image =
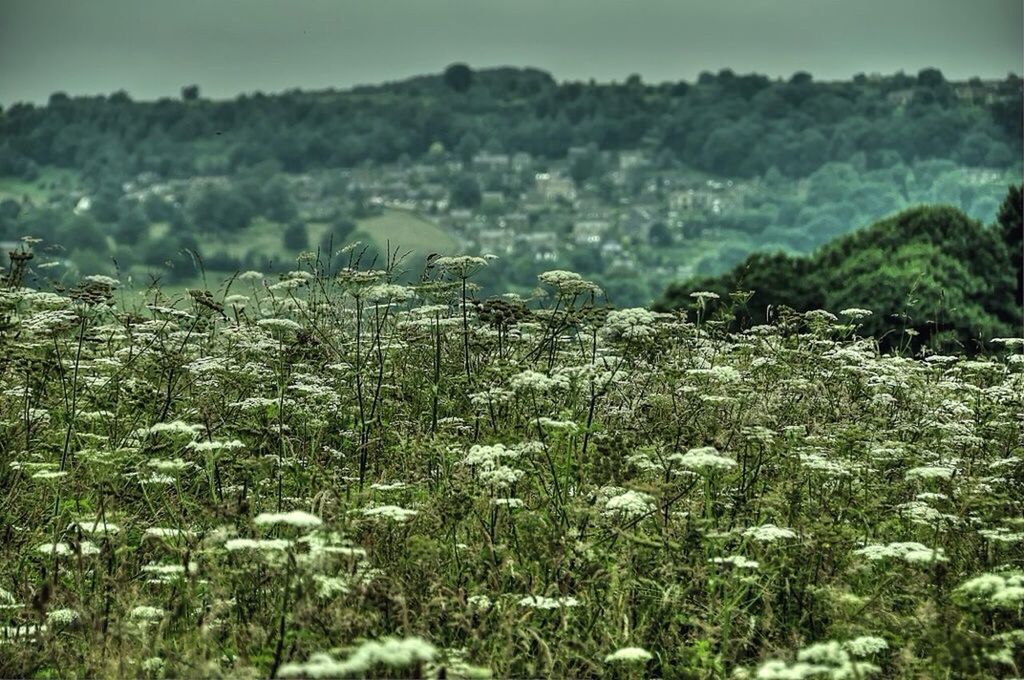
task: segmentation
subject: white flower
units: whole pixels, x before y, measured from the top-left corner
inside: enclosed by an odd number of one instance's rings
[[[683,468],[696,471],[713,470],[723,470],[735,467],[737,463],[731,458],[721,455],[715,447],[708,446],[691,449],[685,454],[674,454],[668,458],[677,463]]]
[[[490,609],[493,605],[492,601],[488,596],[480,594],[481,595],[474,595],[467,598],[467,603],[471,606],[480,609]]]
[[[543,610],[548,610],[578,606],[579,602],[575,597],[567,596],[551,598],[553,597],[527,595],[518,600],[520,606]]]
[[[624,647],[608,655],[604,659],[606,663],[615,663],[619,662],[626,663],[643,663],[652,658],[652,654],[643,648],[637,647]]]
[[[1024,601],[1024,574],[1017,572],[1011,572],[1004,574],[982,574],[967,581],[958,587],[957,591],[982,604],[994,609],[1017,609]]]
[[[198,452],[210,452],[224,450],[236,450],[244,447],[243,443],[237,439],[228,441],[220,440],[215,440],[203,442],[191,442],[189,445],[190,448]]]
[[[154,459],[150,459],[146,464],[158,472],[168,474],[178,474],[190,466],[189,463],[180,458],[175,458],[170,460]]]
[[[651,339],[657,333],[654,325],[659,315],[644,308],[629,308],[631,309],[614,310],[609,312],[602,330],[603,334],[613,340],[641,341]]]
[[[953,468],[942,466],[922,466],[909,469],[904,476],[907,480],[916,479],[948,479],[955,473]]]
[[[206,428],[202,425],[194,424],[189,424],[179,420],[168,422],[157,423],[139,432],[140,435],[152,434],[187,435],[193,437]]]
[[[284,524],[295,527],[306,528],[313,528],[321,526],[323,523],[319,517],[303,511],[296,510],[285,513],[260,513],[253,519],[253,523],[259,526],[268,526],[278,524]]]
[[[261,327],[272,331],[285,332],[296,332],[302,329],[301,325],[294,321],[289,319],[277,318],[267,318],[261,319],[256,323]]]
[[[853,307],[839,311],[841,315],[849,317],[854,320],[858,320],[873,315],[871,310]]]
[[[721,297],[716,293],[708,291],[695,291],[691,292],[689,296],[696,299],[702,303],[708,300],[717,300]]]
[[[396,302],[403,302],[416,297],[415,291],[408,287],[395,284],[378,284],[367,289],[363,296],[369,300],[392,300]]]
[[[70,544],[61,542],[62,543],[45,543],[38,546],[37,551],[41,553],[49,555],[66,556],[74,554],[75,550]],[[81,555],[86,556],[95,555],[100,553],[100,548],[90,541],[83,541],[77,545]]]
[[[537,275],[540,282],[553,288],[561,294],[566,295],[576,295],[586,293],[591,293],[600,294],[600,288],[595,284],[586,280],[580,275],[574,272],[562,270],[553,270]]]
[[[189,537],[193,535],[192,531],[174,528],[158,527],[149,527],[144,533],[144,537],[159,538],[182,538]]]
[[[79,619],[80,615],[76,610],[68,608],[51,609],[47,613],[47,622],[52,625],[70,625]]]
[[[464,256],[448,256],[436,258],[434,261],[435,266],[460,278],[467,277],[478,269],[487,265],[487,260],[481,257],[462,255]]]
[[[292,541],[284,539],[261,539],[237,538],[226,541],[224,545],[225,549],[229,551],[254,550],[269,552],[277,552],[284,551],[292,546]]]
[[[490,485],[497,489],[507,489],[517,482],[526,472],[504,465],[499,465],[482,469],[479,473],[480,480],[486,484]]]
[[[544,393],[567,386],[567,381],[560,376],[556,377],[554,376],[550,377],[538,372],[528,369],[512,377],[510,381],[510,386],[517,392],[527,391],[531,390]]]
[[[117,287],[121,282],[117,279],[103,275],[89,275],[82,278],[82,282],[87,283],[96,284],[109,287]]]
[[[653,498],[648,494],[631,490],[625,492],[608,499],[601,514],[608,516],[615,516],[627,520],[643,516],[650,512],[653,507]]]
[[[156,473],[152,473],[147,477],[140,479],[140,484],[149,485],[162,485],[166,486],[174,484],[176,480],[176,477]]]
[[[167,614],[162,608],[150,606],[135,606],[129,613],[129,618],[135,620],[154,620],[161,619]]]
[[[838,320],[836,316],[826,310],[818,309],[809,311],[804,314],[804,317],[813,321],[822,322],[827,322],[832,323]]]
[[[389,483],[375,483],[370,485],[370,488],[377,491],[385,492],[396,491],[404,489],[408,486],[405,482],[399,481]]]
[[[792,529],[779,527],[773,524],[767,524],[748,528],[742,532],[744,536],[760,542],[773,542],[782,539],[795,538],[796,534]]]
[[[511,509],[520,508],[524,507],[524,502],[518,498],[496,498],[491,500],[491,504],[497,507],[503,507]]]
[[[709,562],[716,564],[728,564],[739,569],[757,569],[760,567],[760,563],[755,560],[750,560],[742,555],[736,555],[734,556],[710,558]]]
[[[862,636],[844,642],[843,646],[850,654],[860,657],[868,656],[888,649],[888,642],[883,638],[875,636]]]
[[[569,434],[574,434],[579,431],[579,427],[575,422],[569,421],[557,420],[547,417],[541,417],[537,420],[542,427],[558,431],[563,431]]]
[[[887,544],[872,544],[856,550],[854,554],[861,555],[872,561],[876,561],[891,558],[902,559],[910,563],[925,563],[946,561],[943,550],[929,548],[920,543],[912,542],[896,542]]]
[[[404,639],[386,638],[379,641],[371,640],[361,644],[348,659],[341,661],[334,659],[330,654],[322,653],[313,654],[306,663],[289,663],[282,665],[278,672],[279,677],[286,678],[293,677],[308,678],[362,676],[375,666],[382,665],[394,668],[399,668],[432,661],[437,654],[437,650],[433,645],[419,637],[409,637]]]
[[[418,514],[417,511],[408,509],[393,505],[383,505],[379,506],[365,508],[361,511],[364,516],[371,518],[381,518],[400,523],[406,522]]]
[[[62,478],[68,475],[68,471],[46,470],[41,470],[34,473],[31,477],[32,479],[44,481],[48,481]]]

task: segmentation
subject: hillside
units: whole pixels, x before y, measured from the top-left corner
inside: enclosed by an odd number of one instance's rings
[[[723,70],[689,83],[562,83],[535,69],[470,70],[453,65],[446,73],[348,90],[246,95],[227,101],[207,100],[196,88],[184,87],[181,98],[136,103],[124,94],[72,98],[56,93],[45,107],[16,104],[0,112],[0,244],[32,236],[49,269],[39,275],[66,286],[85,273],[160,280],[166,285],[214,287],[237,271],[286,269],[296,256],[362,238],[379,253],[389,246],[410,253],[409,276],[415,278],[429,252],[496,255],[508,264],[485,272],[478,283],[487,294],[530,293],[538,273],[555,268],[572,269],[596,281],[616,306],[650,305],[671,281],[722,273],[756,252],[806,253],[860,226],[918,204],[948,203],[985,222],[993,220],[1006,186],[1021,182],[1020,80],[948,82],[937,70],[820,83],[804,72],[781,81]]]
[[[1024,322],[1020,305],[1021,269],[1020,235],[1022,230],[1019,189],[1012,186],[1000,212],[1000,224],[988,228],[954,208],[941,206],[912,208],[827,244],[808,257],[782,254],[755,254],[729,272],[718,276],[698,278],[669,287],[658,306],[664,309],[686,307],[694,291],[712,291],[723,297],[734,291],[750,291],[750,299],[736,309],[736,319],[742,324],[760,323],[777,315],[781,306],[804,312],[817,309],[838,313],[845,309],[867,310],[871,315],[859,321],[861,328],[883,340],[884,346],[952,346],[974,350],[982,338],[1019,334]]]
[[[166,178],[229,173],[272,160],[288,173],[422,157],[435,144],[463,153],[481,148],[500,153],[523,152],[546,158],[563,158],[571,147],[592,144],[603,150],[629,149],[645,144],[709,173],[742,177],[764,174],[773,168],[790,177],[806,176],[828,161],[845,161],[860,152],[871,166],[890,165],[893,153],[907,163],[915,159],[946,158],[971,166],[1006,166],[1019,161],[1021,145],[1021,79],[1014,75],[1001,82],[947,82],[939,71],[925,68],[916,76],[858,77],[846,82],[815,82],[809,73],[798,73],[787,81],[774,81],[759,74],[705,73],[694,83],[644,84],[636,76],[623,83],[558,82],[541,70],[508,68],[470,72],[459,79],[447,74],[349,90],[243,95],[231,101],[206,101],[196,89],[185,88],[183,98],[134,103],[126,94],[72,98],[56,92],[45,107],[15,103],[0,114],[0,174],[30,177],[38,166],[78,168],[94,188],[111,179],[120,181],[148,171]]]

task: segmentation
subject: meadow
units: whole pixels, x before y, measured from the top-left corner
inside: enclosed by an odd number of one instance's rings
[[[1024,421],[1024,339],[994,338],[977,357],[909,352],[910,339],[885,353],[859,331],[871,309],[774,311],[770,323],[737,330],[732,309],[750,294],[693,293],[687,308],[671,313],[608,308],[597,285],[567,270],[542,273],[532,295],[477,299],[473,279],[501,261],[465,256],[436,258],[417,285],[397,285],[401,263],[369,262],[359,248],[346,248],[330,263],[302,254],[291,273],[244,272],[216,291],[191,290],[180,305],[153,289],[142,297],[108,276],[91,276],[59,293],[25,288],[26,254],[12,259],[0,297],[0,677],[362,677],[991,678],[1024,674]]]

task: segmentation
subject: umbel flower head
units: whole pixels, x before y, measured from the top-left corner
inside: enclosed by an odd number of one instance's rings
[[[631,490],[622,493],[608,499],[601,514],[608,516],[619,517],[627,520],[642,516],[650,512],[653,507],[653,498],[648,494]]]
[[[610,311],[607,316],[602,331],[605,336],[612,340],[639,341],[649,340],[655,336],[656,332],[655,324],[658,318],[657,314],[641,307]]]
[[[747,537],[759,542],[771,543],[782,539],[795,538],[797,534],[791,529],[777,526],[773,524],[764,524],[764,525],[748,528],[743,532],[743,536]]]
[[[402,668],[432,661],[437,654],[437,648],[422,638],[413,636],[405,638],[387,638],[367,641],[362,644],[344,661],[336,660],[332,655],[325,653],[315,653],[304,663],[287,663],[279,669],[278,676],[284,678],[297,677],[301,678],[344,677],[364,674],[376,666],[380,665],[392,668]]]
[[[475,256],[461,255],[463,256],[445,256],[437,258],[432,263],[444,272],[452,275],[458,278],[465,278],[471,275],[481,268],[487,266],[488,262],[486,258]]]
[[[254,518],[253,523],[258,526],[286,525],[301,528],[315,528],[321,526],[323,522],[320,518],[307,512],[297,510],[284,513],[261,513]]]
[[[708,446],[691,449],[685,454],[675,454],[669,458],[683,468],[699,472],[703,471],[724,470],[732,468],[737,465],[736,461],[719,453],[715,447]]]
[[[652,658],[652,654],[646,650],[640,647],[624,647],[608,655],[604,659],[606,663],[644,663]]]
[[[562,270],[553,270],[538,275],[538,281],[556,290],[559,294],[572,296],[589,293],[600,294],[601,290],[596,284],[586,280],[578,273]]]

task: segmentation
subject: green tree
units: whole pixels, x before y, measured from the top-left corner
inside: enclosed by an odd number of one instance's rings
[[[338,216],[331,224],[329,228],[322,237],[319,245],[321,257],[328,259],[340,248],[346,245],[350,240],[356,229],[356,223],[348,217],[342,216]]]
[[[91,213],[84,213],[79,215],[75,215],[63,225],[58,235],[59,242],[66,248],[72,251],[77,250],[88,250],[96,252],[105,252],[109,249],[105,233]]]
[[[287,223],[296,219],[298,211],[288,186],[284,179],[280,175],[276,175],[263,185],[260,201],[260,210],[266,218],[279,223]]]
[[[282,241],[285,248],[294,251],[301,251],[307,249],[309,245],[309,238],[306,224],[300,220],[295,220],[289,224],[283,233]]]
[[[938,87],[945,85],[946,81],[944,76],[940,70],[935,68],[925,68],[920,70],[917,76],[917,84],[922,87],[927,87],[931,88]]]
[[[597,148],[593,146],[589,146],[584,152],[574,157],[570,165],[569,173],[577,185],[581,185],[588,180],[598,175],[601,169],[601,158]]]
[[[469,164],[480,150],[481,146],[480,140],[473,132],[468,132],[461,137],[455,149],[455,153],[465,164]]]
[[[236,232],[248,227],[254,214],[254,207],[245,197],[236,190],[218,185],[207,185],[190,197],[186,205],[186,211],[192,224],[200,231],[226,232]]]
[[[470,175],[462,175],[453,184],[450,191],[450,196],[451,204],[456,207],[467,208],[476,208],[480,206],[482,198],[481,188],[477,179]]]
[[[909,328],[917,332],[913,345],[952,343],[969,351],[976,349],[978,341],[1019,330],[1020,306],[1014,304],[1014,278],[1006,265],[1009,255],[1001,232],[970,219],[954,207],[923,207],[911,209],[829,243],[812,256],[754,255],[728,273],[670,286],[659,303],[660,308],[689,307],[691,290],[711,290],[723,296],[734,290],[755,291],[748,304],[736,313],[739,323],[763,322],[770,309],[783,305],[801,311],[823,308],[835,312],[850,307],[867,308],[874,313],[864,321],[863,330],[880,338],[887,347],[903,342],[902,330]]]
[[[1010,259],[1010,266],[1015,278],[1015,292],[1016,314],[1012,320],[1016,324],[1017,330],[1021,330],[1020,325],[1021,320],[1020,315],[1024,301],[1024,253],[1024,243],[1022,239],[1024,235],[1024,220],[1021,215],[1024,210],[1022,203],[1022,192],[1024,185],[1010,186],[1008,193],[999,209],[997,221],[1002,238],[1007,248]]]
[[[448,66],[445,70],[443,78],[446,85],[451,89],[457,92],[465,92],[470,88],[473,82],[473,72],[467,64],[459,63]]]
[[[116,239],[118,245],[129,245],[137,243],[145,233],[149,224],[143,207],[138,205],[122,208],[117,224],[115,233]]]
[[[652,224],[649,231],[648,238],[651,245],[657,247],[666,247],[672,245],[672,233],[664,222],[659,220]]]

